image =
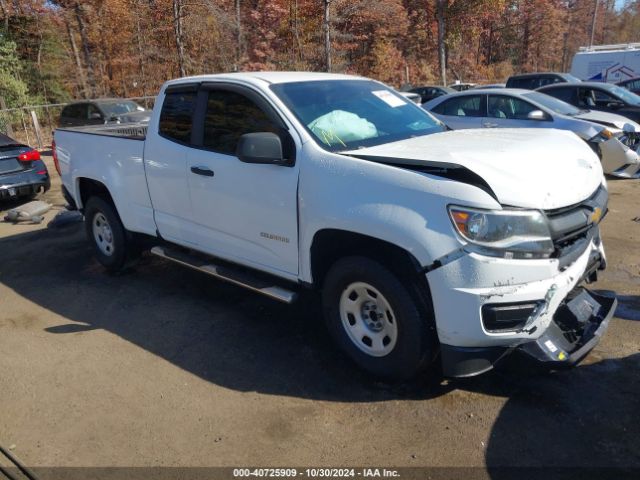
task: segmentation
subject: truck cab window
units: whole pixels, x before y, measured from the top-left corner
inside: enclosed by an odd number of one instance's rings
[[[204,128],[203,147],[223,154],[235,155],[236,148],[239,138],[246,133],[265,132],[272,132],[276,133],[280,130],[255,103],[246,97],[236,92],[221,90],[213,90],[209,92],[204,122]]]
[[[196,92],[173,92],[166,94],[160,115],[159,130],[159,134],[163,137],[183,143],[190,143],[192,127],[192,116],[194,109],[196,97]]]

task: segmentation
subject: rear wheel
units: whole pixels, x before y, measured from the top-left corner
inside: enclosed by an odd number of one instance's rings
[[[433,315],[429,306],[420,298],[418,280],[412,279],[406,287],[394,273],[379,263],[364,257],[349,257],[340,260],[333,265],[326,277],[323,290],[323,303],[325,319],[332,335],[339,345],[360,367],[377,376],[395,380],[404,380],[414,377],[429,366],[437,349],[437,337],[433,327]]]
[[[93,247],[97,259],[108,271],[115,272],[121,270],[126,266],[128,262],[136,257],[136,250],[113,205],[109,202],[99,197],[91,197],[86,203],[84,210],[86,235]]]

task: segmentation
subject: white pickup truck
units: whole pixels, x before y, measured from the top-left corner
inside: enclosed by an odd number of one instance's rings
[[[607,210],[608,194],[599,159],[585,143],[572,133],[554,130],[520,129],[449,131],[434,117],[385,85],[367,78],[317,73],[258,72],[199,76],[169,81],[161,89],[148,125],[109,126],[56,130],[54,152],[69,204],[84,213],[87,234],[98,259],[109,270],[123,269],[141,249],[136,247],[141,236],[153,239],[151,253],[285,302],[293,302],[300,288],[319,289],[327,327],[341,348],[359,365],[375,375],[393,379],[408,379],[440,363],[446,376],[468,376],[485,372],[513,350],[554,367],[576,364],[596,345],[613,315],[616,301],[587,291],[580,285],[593,280],[606,263],[598,225]]]

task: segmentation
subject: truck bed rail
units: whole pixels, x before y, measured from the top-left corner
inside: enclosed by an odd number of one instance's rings
[[[147,132],[148,124],[146,123],[131,123],[129,124],[103,125],[59,128],[56,130],[105,136],[111,136],[139,140],[145,140]]]

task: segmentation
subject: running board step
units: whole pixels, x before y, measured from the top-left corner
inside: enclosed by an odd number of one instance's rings
[[[252,272],[241,267],[229,267],[212,264],[210,259],[198,254],[183,253],[182,251],[175,250],[160,246],[156,246],[151,249],[151,253],[155,255],[172,261],[182,265],[207,274],[227,282],[243,287],[271,298],[288,304],[293,303],[298,295],[295,292],[273,284],[267,276]]]

